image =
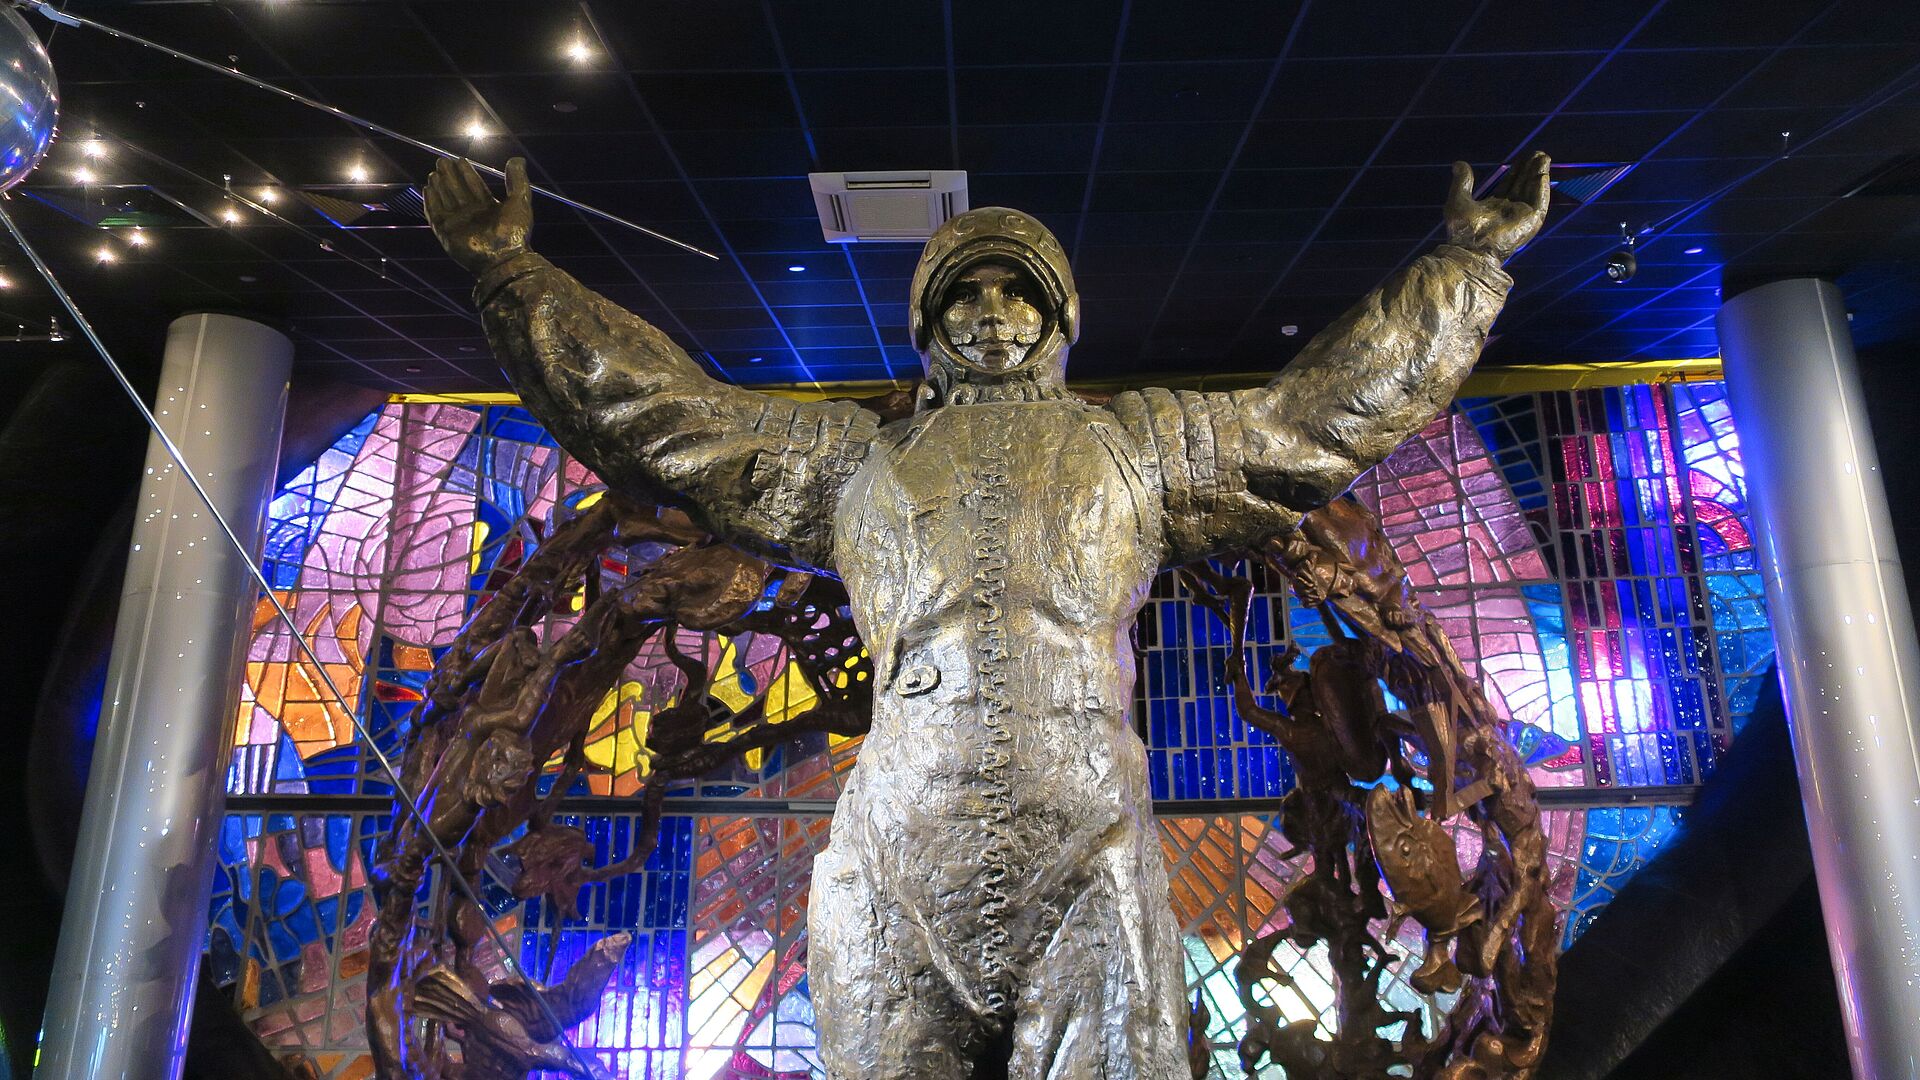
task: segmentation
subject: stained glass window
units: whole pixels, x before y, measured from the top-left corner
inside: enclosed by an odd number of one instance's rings
[[[1592,803],[1614,787],[1697,784],[1751,709],[1772,664],[1772,644],[1751,543],[1739,446],[1718,383],[1509,396],[1463,402],[1355,484],[1354,494],[1377,511],[1416,588],[1483,685],[1540,785]],[[551,533],[556,513],[598,498],[597,482],[517,406],[393,403],[372,414],[287,485],[273,503],[266,553],[269,578],[319,654],[321,669],[299,654],[264,600],[253,627],[228,790],[253,800],[224,823],[208,963],[271,1047],[307,1057],[331,1078],[369,1075],[360,1026],[371,902],[366,867],[385,816],[335,799],[387,794],[350,717],[391,752],[412,721],[428,671],[470,613]],[[684,792],[740,800],[740,815],[671,818],[642,872],[585,890],[580,917],[490,891],[498,926],[533,974],[562,970],[599,934],[626,929],[636,937],[599,1010],[574,1036],[620,1076],[697,1079],[817,1076],[803,928],[812,856],[825,845],[826,816],[755,816],[755,799],[833,799],[860,740],[812,735],[758,754]],[[1209,807],[1218,800],[1273,800],[1294,783],[1287,755],[1233,714],[1224,678],[1226,631],[1168,576],[1157,581],[1138,625],[1138,709],[1193,989],[1207,996],[1224,1065],[1241,1018],[1229,966],[1240,945],[1271,925],[1291,875],[1271,811]],[[592,801],[638,790],[647,717],[674,702],[684,683],[657,640],[634,661],[594,718],[587,774],[567,808],[606,864],[627,854],[632,816]],[[1675,827],[1674,807],[1549,808],[1552,883],[1572,940]],[[712,637],[682,631],[677,646],[713,664],[721,698],[769,694],[769,710],[804,711],[812,700],[771,636]],[[1294,645],[1306,653],[1328,640],[1325,625],[1255,567],[1222,565],[1255,584],[1250,656],[1258,680]],[[1288,1016],[1325,1019],[1331,1002],[1323,957],[1282,955],[1297,982]],[[611,554],[602,569],[612,583],[659,554],[644,548]],[[329,677],[348,699],[343,709],[325,689]]]

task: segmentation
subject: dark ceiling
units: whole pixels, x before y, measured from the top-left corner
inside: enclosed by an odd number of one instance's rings
[[[824,244],[804,174],[817,170],[966,168],[973,205],[1014,205],[1044,218],[1075,257],[1087,326],[1072,369],[1080,377],[1273,368],[1383,276],[1434,244],[1449,161],[1463,156],[1485,172],[1535,146],[1568,163],[1633,166],[1589,203],[1559,195],[1546,234],[1510,267],[1520,283],[1488,353],[1492,363],[1713,355],[1712,319],[1722,282],[1809,270],[1840,277],[1862,341],[1920,337],[1920,164],[1900,160],[1920,152],[1920,4],[1909,0],[1396,1],[1043,3],[1038,0],[655,0],[617,3],[70,0],[67,9],[221,62],[491,163],[523,152],[537,182],[720,253],[706,261],[547,201],[537,205],[536,248],[742,381],[863,380],[914,374],[903,303],[916,246]],[[254,310],[289,324],[304,368],[386,388],[443,392],[503,385],[470,313],[463,275],[444,259],[407,197],[431,159],[329,117],[87,29],[58,29],[49,42],[64,93],[63,140],[9,206],[116,348],[140,356],[157,351],[164,322],[190,308]],[[221,225],[223,175],[248,196],[269,184],[345,201],[282,199],[287,225],[246,210],[241,225]],[[34,333],[56,310],[12,254],[1,254],[10,284],[0,308]],[[1636,278],[1616,286],[1601,271],[1623,223],[1644,230]],[[117,263],[96,264],[102,218],[149,222],[143,249],[112,228]],[[88,134],[108,144],[90,186],[74,181]],[[24,358],[80,345],[6,344]],[[462,132],[476,118],[499,135],[470,142]],[[584,65],[563,55],[576,38],[592,48]]]

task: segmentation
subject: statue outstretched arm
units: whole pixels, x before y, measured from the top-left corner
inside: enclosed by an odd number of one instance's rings
[[[427,186],[428,213],[443,246],[478,277],[475,294],[489,340],[524,404],[567,450],[613,487],[643,500],[684,507],[713,533],[786,562],[830,570],[833,513],[841,487],[864,456],[879,426],[876,416],[850,403],[802,403],[743,389],[711,377],[662,331],[590,290],[525,247],[531,216],[522,164],[510,162],[507,200],[495,200],[470,165],[443,161]]]
[[[1458,162],[1445,210],[1448,241],[1396,273],[1319,335],[1264,388],[1227,393],[1143,392],[1136,402],[1114,401],[1116,413],[1139,412],[1131,427],[1147,426],[1166,498],[1170,563],[1243,544],[1292,525],[1300,515],[1330,501],[1443,410],[1470,371],[1512,284],[1501,264],[1536,233],[1545,216],[1549,193],[1547,156],[1535,154],[1486,199],[1474,201],[1472,169]]]

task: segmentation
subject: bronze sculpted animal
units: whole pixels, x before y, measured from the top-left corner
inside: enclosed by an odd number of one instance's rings
[[[1425,960],[1409,981],[1423,993],[1457,991],[1462,977],[1450,955],[1451,941],[1483,915],[1480,898],[1469,893],[1460,873],[1457,847],[1451,833],[1437,822],[1417,811],[1410,788],[1373,787],[1366,801],[1367,825],[1376,858],[1393,896],[1393,917],[1388,936],[1409,916],[1427,930]]]

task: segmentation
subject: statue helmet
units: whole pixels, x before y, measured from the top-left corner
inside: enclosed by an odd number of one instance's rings
[[[982,207],[959,214],[942,224],[926,244],[912,280],[908,326],[914,347],[932,369],[937,356],[948,348],[936,330],[941,317],[940,303],[953,281],[971,265],[990,259],[1009,261],[1023,268],[1039,283],[1050,306],[1050,325],[1057,338],[1050,348],[1062,358],[1079,335],[1079,300],[1066,254],[1053,234],[1036,219],[1024,213],[1003,207]]]

